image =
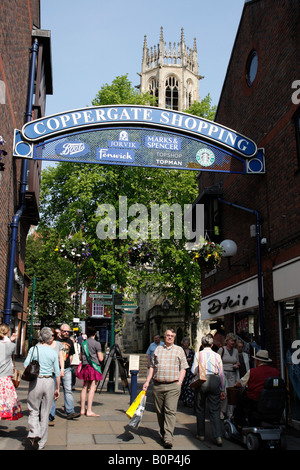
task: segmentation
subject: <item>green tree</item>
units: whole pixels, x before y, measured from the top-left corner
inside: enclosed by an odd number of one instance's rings
[[[198,102],[198,101],[194,102],[185,112],[213,121],[215,116],[217,106],[212,106],[212,100],[210,94],[208,94],[208,95]]]
[[[196,172],[150,168],[123,167],[119,166],[59,163],[54,167],[43,170],[40,197],[40,208],[42,216],[39,228],[43,233],[52,230],[57,234],[56,243],[68,235],[72,226],[75,231],[81,230],[90,247],[91,255],[80,268],[80,280],[87,289],[109,290],[112,282],[128,291],[151,290],[158,290],[166,295],[175,305],[184,309],[187,326],[199,305],[201,292],[199,268],[185,248],[185,240],[176,240],[172,232],[170,240],[159,240],[158,246],[160,255],[156,261],[156,266],[151,270],[128,268],[128,251],[131,239],[121,239],[119,231],[119,196],[126,196],[128,208],[136,203],[143,204],[151,212],[151,204],[167,204],[180,203],[182,207],[193,202],[197,196]],[[93,105],[128,104],[149,104],[152,98],[147,94],[142,96],[133,88],[126,75],[115,78],[111,85],[104,85],[93,100]],[[97,235],[97,227],[104,217],[97,210],[101,204],[112,204],[116,210],[117,238],[100,239]],[[209,95],[200,102],[191,107],[187,112],[211,119],[210,108],[211,100]],[[134,219],[133,215],[126,220],[129,225]],[[74,277],[70,276],[69,283],[73,287]],[[82,216],[78,217],[78,209],[82,210]]]
[[[46,233],[34,233],[28,236],[27,240],[26,261],[26,274],[32,279],[37,277],[35,296],[35,311],[37,311],[42,326],[53,326],[60,322],[70,322],[74,315],[74,306],[71,302],[71,290],[70,286],[73,273],[70,264],[62,259],[58,259],[55,250],[57,242],[57,233],[48,229]],[[32,285],[29,291],[29,297],[32,298]]]
[[[141,94],[136,88],[133,88],[131,83],[128,79],[127,73],[126,75],[118,76],[113,80],[112,84],[107,84],[103,85],[92,102],[93,106],[118,104],[151,105],[156,105],[156,98],[148,93]]]

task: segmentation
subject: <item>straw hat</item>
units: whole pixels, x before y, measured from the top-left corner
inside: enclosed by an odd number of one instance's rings
[[[260,350],[253,356],[252,356],[253,358],[258,360],[262,362],[272,362],[272,359],[269,358],[269,354],[267,350]]]

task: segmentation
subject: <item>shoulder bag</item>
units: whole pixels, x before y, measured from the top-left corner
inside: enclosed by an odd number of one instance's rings
[[[15,358],[13,355],[13,366],[14,364],[13,371],[13,376],[12,374],[11,379],[15,388],[18,388],[20,382],[21,374],[22,374],[21,371],[16,369],[15,364]]]
[[[36,346],[35,345],[32,351],[30,363],[28,365],[25,369],[21,377],[22,380],[29,381],[29,382],[35,380],[39,375],[40,370],[39,357],[38,347]],[[32,359],[35,347],[37,350],[37,360]]]
[[[197,366],[198,371],[194,378],[192,380],[189,385],[194,390],[198,389],[206,380],[206,373],[204,365],[201,363],[197,356],[196,356],[198,363],[198,368]],[[200,352],[199,355],[200,357]]]
[[[86,340],[82,343],[82,347],[87,359],[87,360],[92,367],[98,372],[101,374],[102,374],[101,368],[99,364],[95,363],[92,359],[89,353],[88,348],[87,340]]]

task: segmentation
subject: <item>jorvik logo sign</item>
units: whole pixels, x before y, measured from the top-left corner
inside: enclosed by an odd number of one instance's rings
[[[248,296],[241,297],[239,294],[236,299],[231,298],[231,296],[227,296],[226,300],[222,302],[221,300],[217,298],[213,299],[208,302],[208,313],[211,314],[216,314],[220,312],[222,310],[233,309],[236,307],[242,306],[246,306],[248,300]]]

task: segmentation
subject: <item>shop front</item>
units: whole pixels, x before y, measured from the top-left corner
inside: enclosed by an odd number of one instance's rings
[[[210,322],[211,329],[217,329],[219,333],[225,334],[232,332],[240,339],[244,342],[245,350],[251,355],[260,348],[260,331],[257,275],[241,282],[202,298],[201,305],[201,320],[205,320]],[[232,328],[229,330],[226,326],[228,316],[230,316]]]
[[[296,258],[273,268],[273,291],[274,299],[278,304],[281,329],[281,352],[282,356],[281,360],[283,367],[283,372],[289,392],[288,398],[288,418],[295,425],[300,428],[300,285],[299,281],[300,265],[300,258]]]

